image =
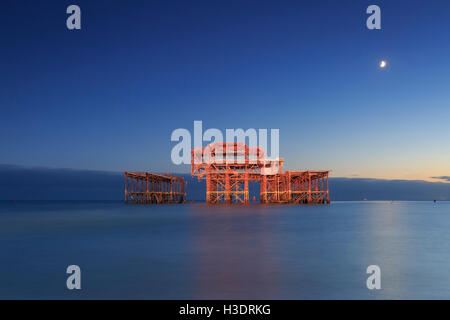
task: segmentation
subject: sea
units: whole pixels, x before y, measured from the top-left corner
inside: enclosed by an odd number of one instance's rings
[[[414,201],[365,201],[355,202],[335,201],[328,205],[209,205],[201,203],[148,205],[126,204],[119,201],[2,201],[0,205],[0,299],[450,299],[450,202]],[[79,266],[80,289],[68,290],[67,281],[72,274],[66,270],[73,265]],[[374,275],[370,266],[376,266],[380,289],[368,286],[368,278]]]

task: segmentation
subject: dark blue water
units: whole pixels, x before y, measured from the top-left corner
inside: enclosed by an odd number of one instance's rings
[[[43,299],[55,298],[114,299],[220,299],[224,298],[253,299],[395,299],[401,298],[450,299],[450,202],[335,202],[328,206],[209,206],[201,204],[171,205],[125,205],[119,202],[2,202],[0,208],[0,299]],[[81,290],[69,291],[66,287],[66,267],[72,264],[80,265],[82,271]],[[366,267],[373,264],[381,267],[381,290],[368,290],[366,286]]]

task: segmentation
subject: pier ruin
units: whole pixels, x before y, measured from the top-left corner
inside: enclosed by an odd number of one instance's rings
[[[246,143],[234,143],[213,143],[206,146],[191,150],[191,176],[206,181],[206,203],[211,204],[246,204],[250,203],[249,194],[249,182],[258,182],[260,186],[260,204],[319,204],[330,203],[329,186],[329,170],[287,171],[283,172],[284,158],[266,159],[264,151],[261,147],[249,147]],[[156,174],[144,172],[125,172],[125,203],[182,203],[186,201],[186,184],[183,178],[167,174]]]
[[[125,203],[142,203],[146,204],[155,203],[155,204],[162,203],[183,203],[186,198],[186,192],[185,183],[183,178],[167,174],[156,174],[145,172],[125,172]]]
[[[206,180],[206,202],[211,204],[226,203],[236,203],[249,204],[249,182],[260,182],[260,202],[264,204],[275,203],[330,203],[328,178],[330,170],[310,171],[283,171],[284,158],[266,159],[264,151],[261,147],[250,147],[244,143],[212,143],[205,147],[196,148],[191,151],[191,176]]]

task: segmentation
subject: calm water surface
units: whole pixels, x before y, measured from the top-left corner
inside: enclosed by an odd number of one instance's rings
[[[222,299],[227,298],[250,299],[397,299],[401,298],[450,299],[450,202],[335,202],[330,205],[314,206],[224,206],[212,207],[202,204],[170,205],[125,205],[119,202],[2,202],[0,208],[0,299],[132,299]],[[72,264],[80,265],[82,272],[82,291],[70,291],[66,289],[66,267]],[[381,290],[369,291],[366,286],[366,267],[373,264],[381,266]]]

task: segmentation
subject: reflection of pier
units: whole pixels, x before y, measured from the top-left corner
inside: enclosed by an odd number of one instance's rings
[[[125,172],[125,202],[136,203],[181,203],[185,201],[185,184],[183,178],[167,174],[167,175],[154,174],[145,172]]]
[[[204,147],[196,148],[191,151],[191,175],[206,180],[206,203],[249,203],[249,194],[248,185],[249,181],[260,182],[260,203],[330,203],[328,179],[329,171],[287,171],[283,173],[282,169],[284,161],[282,158],[274,159],[265,159],[263,149],[259,147],[249,147],[243,143],[214,143]]]

